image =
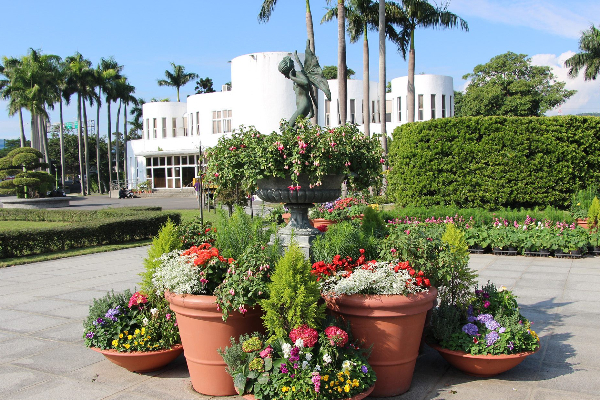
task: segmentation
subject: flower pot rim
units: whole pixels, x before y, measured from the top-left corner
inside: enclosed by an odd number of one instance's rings
[[[510,354],[501,354],[497,355],[487,354],[483,354],[473,355],[464,351],[456,350],[451,350],[440,346],[431,342],[427,341],[427,345],[436,350],[440,352],[456,356],[460,356],[465,358],[482,359],[505,359],[522,358],[527,357],[539,351],[542,345],[538,344],[537,350],[532,351],[528,351]]]
[[[127,352],[123,351],[119,351],[115,349],[101,349],[97,347],[88,347],[92,350],[102,354],[115,355],[148,355],[162,353],[169,351],[175,351],[183,348],[182,344],[178,343],[169,348],[165,349],[146,351],[133,351]]]

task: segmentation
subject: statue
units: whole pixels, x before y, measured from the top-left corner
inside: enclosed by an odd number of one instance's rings
[[[294,61],[287,55],[279,64],[278,69],[286,78],[291,79],[294,83],[294,90],[296,94],[296,103],[297,109],[288,122],[290,126],[295,126],[297,117],[304,117],[310,119],[314,114],[313,102],[316,106],[318,100],[313,97],[312,84],[323,91],[328,100],[331,100],[331,95],[327,80],[323,75],[322,70],[315,55],[310,49],[310,42],[308,39],[305,54],[305,63],[303,67],[295,50],[294,57],[300,67],[300,71],[294,68]]]

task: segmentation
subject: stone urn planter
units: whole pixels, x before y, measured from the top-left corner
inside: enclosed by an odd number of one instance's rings
[[[231,313],[226,321],[222,321],[222,313],[216,308],[216,297],[207,295],[179,295],[166,291],[165,296],[176,316],[183,348],[193,388],[200,393],[212,396],[232,396],[237,394],[230,376],[225,370],[226,364],[223,359],[218,353],[217,349],[229,346],[231,337],[238,337],[244,333],[263,332],[261,316],[262,312],[259,308],[249,309],[247,313],[243,315],[236,311]]]
[[[376,397],[389,397],[399,395],[409,390],[420,345],[427,311],[431,309],[437,297],[437,288],[430,287],[429,291],[406,296],[400,295],[343,295],[337,298],[325,297],[327,308],[349,321],[355,339],[364,342],[366,347],[373,346],[369,361],[377,376],[377,380],[371,396]]]
[[[429,346],[437,350],[444,359],[451,365],[466,374],[477,377],[492,377],[507,371],[515,367],[519,364],[527,357],[537,352],[539,348],[535,351],[504,355],[472,355],[463,351],[457,351],[446,349],[434,344],[429,344]]]
[[[322,185],[310,188],[309,175],[299,174],[298,181],[299,189],[289,189],[292,185],[296,186],[290,178],[266,178],[257,180],[257,196],[265,202],[280,203],[285,203],[285,207],[290,211],[290,218],[288,224],[277,233],[285,246],[289,245],[292,236],[307,257],[309,254],[310,244],[320,232],[311,226],[308,216],[308,210],[315,203],[321,203],[336,200],[341,194],[341,185],[346,175],[327,175],[321,179]]]
[[[119,352],[113,349],[104,350],[92,347],[91,349],[104,355],[111,362],[132,372],[144,373],[159,370],[177,358],[183,351],[182,345],[178,344],[169,349],[155,351],[141,352]]]

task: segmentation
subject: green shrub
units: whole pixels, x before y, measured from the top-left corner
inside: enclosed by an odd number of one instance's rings
[[[588,224],[589,229],[593,229],[593,228],[597,227],[600,221],[600,202],[598,198],[599,197],[594,197],[594,198],[589,208],[587,216],[588,220],[587,222]]]
[[[415,124],[404,124],[394,131],[394,140],[389,153],[390,172],[388,176],[389,188],[399,206],[414,205],[425,206],[454,204],[459,207],[481,207],[494,210],[499,207],[526,208],[553,206],[567,210],[573,194],[587,187],[597,187],[600,182],[600,118],[565,116],[528,118],[506,117],[475,117],[438,119]]]
[[[312,328],[319,329],[325,315],[325,304],[318,304],[321,297],[319,287],[315,276],[311,274],[311,265],[296,244],[292,243],[287,251],[277,264],[269,285],[269,298],[261,301],[260,304],[264,312],[263,318],[265,328],[272,339],[279,337],[286,337],[292,329],[305,324]]]
[[[313,261],[325,261],[333,259],[333,257],[339,254],[342,258],[349,257],[356,259],[361,256],[359,252],[361,248],[365,250],[365,258],[370,260],[376,258],[378,251],[377,239],[373,236],[366,233],[360,228],[360,221],[356,220],[344,221],[328,226],[328,230],[323,235],[319,236],[313,241],[311,249],[311,257]]]
[[[476,285],[477,273],[468,266],[470,257],[466,240],[465,241],[464,233],[453,224],[449,222],[441,239],[447,247],[439,254],[439,296],[441,301],[451,304],[460,306],[465,304],[470,300],[472,287]]]

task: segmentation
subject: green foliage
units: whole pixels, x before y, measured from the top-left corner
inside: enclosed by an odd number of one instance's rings
[[[539,116],[563,103],[577,92],[564,89],[565,82],[556,81],[550,66],[533,66],[530,59],[526,55],[508,52],[492,58],[488,63],[476,66],[472,73],[464,75],[462,79],[471,79],[464,94],[460,98],[459,103],[461,107],[455,108],[455,115],[460,117],[467,116]]]
[[[157,236],[153,239],[152,244],[148,250],[147,257],[143,260],[145,271],[139,274],[142,279],[140,285],[141,291],[150,296],[154,296],[156,291],[152,282],[152,278],[156,270],[160,265],[160,260],[157,259],[163,254],[181,248],[182,243],[179,231],[173,222],[169,218],[167,221],[160,229]]]
[[[588,216],[588,226],[590,229],[597,228],[600,221],[600,202],[598,198],[599,197],[594,197],[594,198],[589,208],[587,218]]]
[[[552,206],[565,209],[569,206],[572,194],[584,188],[600,184],[600,122],[599,118],[566,116],[541,118],[478,117],[438,119],[417,124],[404,124],[394,131],[395,140],[392,145],[389,156],[390,171],[388,175],[389,189],[399,205],[431,206],[452,204],[458,207],[481,207],[494,210],[499,207],[527,208]]]
[[[372,207],[365,207],[363,211],[363,215],[361,229],[367,236],[372,236],[378,238],[385,236],[386,230],[386,226],[381,214]]]
[[[66,226],[31,230],[5,230],[0,233],[0,258],[4,258],[42,253],[101,245],[121,243],[151,238],[157,234],[160,228],[169,219],[176,223],[180,222],[180,214],[171,212],[154,212],[142,213],[138,212],[134,215],[128,216],[117,213],[113,214],[112,218],[96,218],[92,220],[87,219],[78,224],[71,224]],[[87,218],[91,215],[99,216],[104,213],[88,213]],[[64,215],[70,215],[67,211]]]
[[[365,258],[368,260],[375,259],[378,251],[377,239],[373,236],[360,228],[360,221],[353,220],[351,221],[344,221],[336,224],[330,225],[324,234],[319,236],[313,241],[311,249],[311,257],[313,261],[328,260],[332,260],[334,256],[339,255],[343,258],[350,257],[357,260],[360,256],[359,249],[365,249]]]
[[[439,296],[441,301],[456,305],[463,305],[470,300],[470,295],[471,289],[476,283],[477,273],[469,267],[469,257],[468,247],[463,232],[451,223],[447,223],[442,239],[448,248],[441,251],[439,257],[440,261],[439,266]]]
[[[337,79],[338,70],[337,66],[333,65],[329,66],[324,66],[322,69],[324,78],[328,80],[333,80]],[[354,74],[355,76],[355,71],[347,67],[346,66],[347,75],[347,79],[351,79]]]
[[[293,243],[277,264],[275,272],[271,275],[271,282],[268,286],[270,294],[269,298],[261,301],[260,304],[264,312],[263,318],[265,327],[271,338],[286,337],[292,329],[305,324],[313,328],[319,328],[325,314],[325,304],[317,304],[321,297],[319,287],[315,276],[311,274],[311,265],[305,258],[298,246]]]
[[[595,197],[600,194],[598,189],[590,186],[584,189],[580,190],[576,193],[574,193],[571,199],[571,204],[570,211],[573,217],[573,218],[582,219],[587,217],[589,207],[590,207],[594,198]]]
[[[14,179],[0,181],[0,193],[5,194],[15,194],[21,198],[27,194],[41,197],[45,197],[47,191],[51,190],[54,180],[53,176],[45,172],[33,170],[37,168],[45,168],[47,164],[39,161],[44,155],[37,150],[29,147],[20,147],[12,150],[4,157],[0,161],[0,179],[14,175]]]
[[[216,236],[215,245],[219,250],[222,257],[238,259],[253,245],[265,245],[269,242],[271,234],[274,233],[274,226],[269,226],[266,230],[261,217],[252,217],[245,212],[242,207],[236,207],[231,217],[227,216],[224,210],[219,210],[219,215],[213,226],[216,230]]]

